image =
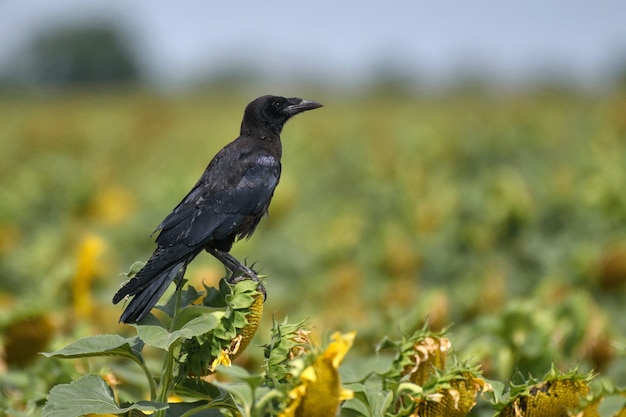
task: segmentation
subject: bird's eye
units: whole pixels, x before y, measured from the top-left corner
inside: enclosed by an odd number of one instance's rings
[[[278,109],[282,107],[282,103],[280,101],[276,101],[275,103],[274,101],[274,107]]]

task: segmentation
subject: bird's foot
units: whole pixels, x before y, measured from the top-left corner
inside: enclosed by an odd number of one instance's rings
[[[264,298],[266,298],[266,292],[264,287],[260,280],[256,271],[240,262],[229,253],[220,251],[216,249],[208,249],[206,250],[223,263],[226,268],[231,271],[231,275],[226,280],[231,284],[235,284],[246,279],[250,279],[258,283],[258,290],[264,294]]]
[[[231,275],[230,279],[235,279],[236,276],[243,276],[242,278],[246,277],[255,281],[259,283],[259,278],[257,272],[252,269],[253,265],[249,267],[246,265],[237,262],[238,265],[233,269],[231,269]]]
[[[257,287],[257,291],[263,294],[263,300],[265,301],[267,297],[266,289],[260,280],[257,273],[251,268],[244,265],[240,264],[238,271],[231,271],[231,275],[227,278],[227,282],[231,284],[235,284],[242,281],[250,279],[258,283]]]

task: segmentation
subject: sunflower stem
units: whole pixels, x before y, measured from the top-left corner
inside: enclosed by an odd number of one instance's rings
[[[169,348],[166,355],[165,355],[158,389],[157,402],[167,402],[171,390],[173,385],[173,374],[175,355],[180,346],[180,341],[175,341]],[[176,287],[175,297],[176,297],[174,313],[169,329],[170,333],[174,331],[174,327],[176,322],[176,318],[181,308],[182,288],[182,284]],[[155,417],[165,417],[166,409],[155,411]]]

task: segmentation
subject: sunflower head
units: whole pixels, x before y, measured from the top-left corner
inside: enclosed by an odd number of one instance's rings
[[[271,338],[270,343],[264,346],[264,352],[265,362],[264,366],[267,385],[271,387],[278,387],[292,380],[292,364],[293,360],[309,354],[312,350],[311,343],[309,339],[310,331],[306,320],[293,324],[287,322],[286,318],[281,324],[274,320],[271,332]]]
[[[299,376],[299,383],[288,394],[291,401],[289,405],[279,416],[283,417],[306,417],[329,416],[335,415],[341,401],[353,398],[353,392],[342,387],[338,371],[339,366],[352,345],[355,335],[355,331],[344,334],[336,333],[332,335],[331,342],[323,352],[316,356],[311,365],[303,369]]]
[[[512,385],[508,400],[503,404],[496,404],[496,409],[500,408],[498,417],[538,416],[567,416],[572,410],[579,409],[582,401],[590,392],[589,382],[594,378],[592,374],[579,374],[577,370],[565,373],[559,371],[554,367],[544,377],[542,382],[532,378],[519,385]],[[594,408],[597,404],[592,404],[582,415],[592,415]]]
[[[476,400],[479,393],[492,390],[491,386],[480,376],[477,368],[472,368],[462,364],[459,364],[449,369],[443,374],[438,376],[430,381],[421,395],[414,398],[415,401],[413,410],[420,416],[445,417],[462,417],[467,416],[476,404]]]
[[[392,349],[396,352],[396,356],[391,368],[385,376],[392,379],[406,379],[415,384],[422,386],[427,383],[429,379],[445,369],[447,358],[451,350],[451,344],[449,339],[444,335],[447,329],[437,332],[431,331],[426,324],[422,329],[415,331],[412,335],[404,336],[400,341],[392,341],[388,339],[383,340],[378,346],[378,350],[388,349]]]
[[[213,373],[218,365],[230,366],[232,361],[244,351],[254,336],[261,320],[263,309],[264,294],[260,288],[262,284],[250,279],[241,280],[233,285],[225,279],[221,279],[219,288],[207,288],[207,293],[203,300],[203,305],[219,310],[224,310],[219,315],[219,321],[216,328],[205,334],[185,340],[181,347],[178,363],[180,368],[179,379],[186,375],[195,376],[205,376]]]

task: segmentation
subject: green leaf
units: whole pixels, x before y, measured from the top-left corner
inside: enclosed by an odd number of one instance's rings
[[[215,380],[214,384],[230,394],[234,400],[237,405],[244,409],[251,409],[255,401],[253,388],[249,385],[245,383],[223,383]]]
[[[392,340],[386,336],[385,335],[381,342],[377,345],[375,349],[377,353],[383,350],[388,349],[398,349],[398,348],[401,344],[400,342],[394,341]]]
[[[505,393],[506,385],[502,382],[495,380],[491,380],[485,379],[486,382],[492,386],[493,391],[486,392],[485,395],[489,397],[493,398],[492,403],[495,404],[503,402],[505,397]]]
[[[397,392],[399,393],[404,392],[408,392],[414,396],[418,396],[423,393],[424,390],[422,386],[415,384],[411,382],[403,382],[398,385]]]
[[[621,411],[626,407],[626,403],[622,396],[609,396],[603,398],[599,406],[598,410],[601,416],[618,416]]]
[[[221,397],[227,398],[228,396],[225,391],[212,384],[201,379],[193,378],[186,378],[181,383],[176,385],[174,389],[175,393],[180,396],[201,399],[212,400]]]
[[[165,320],[166,321],[162,321],[150,312],[136,324],[141,325],[154,325],[166,328],[170,325],[171,321],[168,316]]]
[[[205,284],[206,295],[203,299],[203,304],[206,306],[220,308],[226,307],[226,303],[224,295],[217,289],[213,287],[207,287]]]
[[[246,318],[244,314],[240,311],[236,311],[233,316],[233,320],[232,322],[233,326],[240,329],[245,327],[248,323]]]
[[[192,414],[186,414],[195,417],[223,417],[226,415],[219,409],[221,405],[204,400],[191,403],[187,402],[179,403],[170,403],[169,407],[166,411],[165,417],[179,417],[186,413],[192,412]],[[207,406],[212,408],[206,408]]]
[[[372,408],[372,403],[373,401],[368,398],[368,393],[365,386],[362,384],[350,384],[349,387],[354,393],[354,397],[348,400],[342,405],[341,410],[342,415],[347,414],[353,415],[368,416],[373,415]]]
[[[139,337],[148,345],[162,349],[167,351],[173,343],[183,338],[187,339],[207,333],[215,328],[218,322],[213,314],[203,314],[187,322],[178,330],[171,332],[164,328],[158,325],[136,325]]]
[[[192,285],[188,285],[183,289],[177,290],[172,294],[165,304],[157,307],[160,310],[166,313],[169,317],[173,317],[176,311],[176,306],[178,302],[178,297],[180,297],[180,301],[179,308],[184,308],[191,305],[195,301],[203,294],[199,293]]]
[[[144,401],[139,402],[126,407],[119,407],[115,401],[112,389],[109,386],[99,375],[87,375],[69,384],[63,384],[53,387],[48,395],[46,404],[43,408],[42,417],[77,417],[89,414],[119,414],[127,412],[131,410],[137,410],[151,412],[167,408],[167,404]]]
[[[346,385],[348,388],[354,391],[354,398],[347,401],[342,405],[342,415],[346,414],[358,416],[381,417],[388,415],[387,413],[393,401],[393,393],[390,391],[382,391],[377,388],[369,387],[359,383]]]
[[[212,308],[198,305],[186,307],[179,311],[174,320],[173,329],[178,330],[183,328],[187,325],[193,320],[199,317],[207,316],[211,316],[215,319],[217,324],[216,310]],[[220,317],[223,313],[223,310],[217,310]],[[208,331],[213,330],[209,329]]]
[[[249,308],[253,304],[255,300],[253,296],[248,293],[237,293],[232,299],[229,303],[229,307],[236,309],[242,309]],[[237,284],[240,285],[242,284]]]
[[[229,284],[228,279],[224,278],[220,280],[218,284],[219,290],[224,296],[231,294],[233,284]]]
[[[123,274],[130,278],[134,277],[145,265],[147,263],[144,261],[135,261],[130,267],[128,273]]]
[[[257,289],[260,283],[251,279],[245,279],[247,280],[239,281],[236,285],[235,283],[233,293],[234,291],[235,295],[240,294],[245,292],[250,293],[257,292]]]
[[[262,376],[258,374],[253,374],[249,372],[244,368],[234,365],[230,366],[223,366],[217,367],[216,371],[217,373],[228,377],[234,379],[240,380],[246,382],[250,387],[255,388],[261,384],[263,380]]]
[[[216,329],[214,333],[214,337],[225,341],[229,341],[233,339],[237,334],[237,330],[234,326],[231,320],[222,319],[219,325]]]
[[[43,353],[46,357],[65,358],[75,358],[101,356],[110,357],[125,357],[143,363],[143,359],[141,353],[143,347],[143,343],[140,339],[136,337],[128,339],[117,335],[97,335],[82,338],[61,349],[54,352]]]

